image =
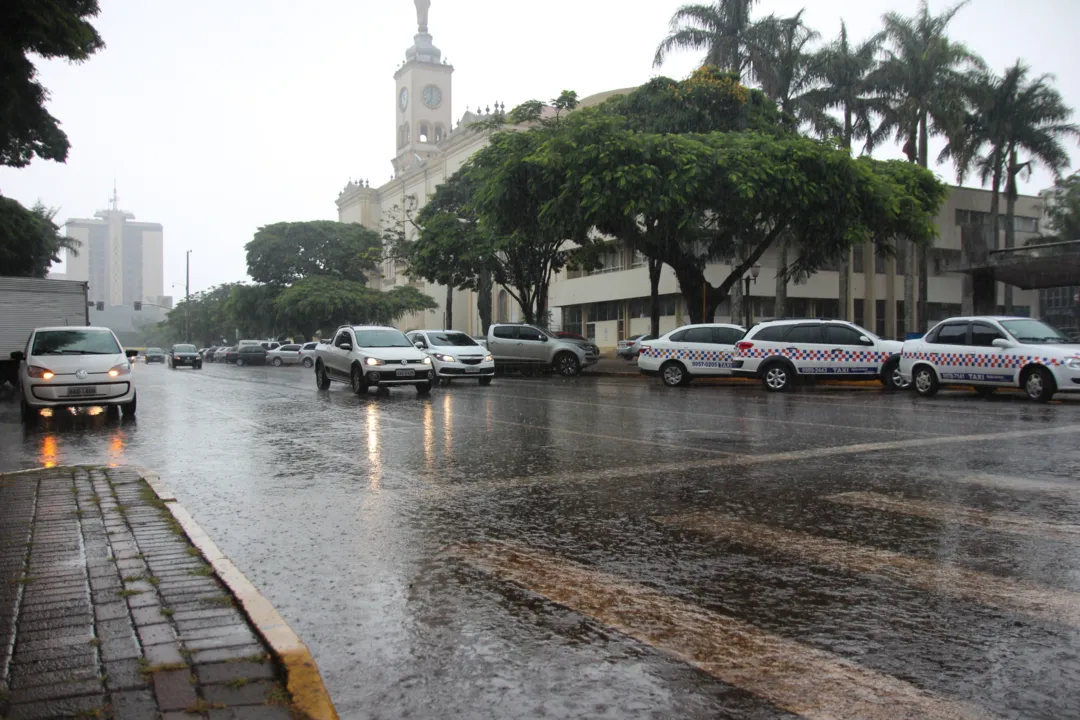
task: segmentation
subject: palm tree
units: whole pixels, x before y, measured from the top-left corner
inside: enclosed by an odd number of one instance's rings
[[[873,150],[874,118],[879,113],[881,102],[876,96],[869,78],[878,66],[878,58],[884,36],[883,31],[856,45],[851,44],[845,22],[841,21],[840,36],[811,56],[812,74],[819,84],[802,95],[802,103],[815,109],[813,118],[808,118],[816,134],[823,137],[837,137],[844,148],[852,151],[854,141],[862,141],[866,152]],[[852,250],[848,250],[847,259],[839,274],[839,296],[840,316],[853,321],[848,312],[852,261]],[[839,122],[829,111],[840,111]]]
[[[797,125],[808,124],[818,129],[826,125],[830,119],[826,110],[818,104],[808,101],[807,96],[817,81],[813,56],[805,50],[808,45],[819,38],[819,33],[807,27],[802,19],[804,10],[800,10],[795,16],[782,18],[772,15],[753,24],[747,31],[747,46],[749,66],[752,75],[766,95],[775,101],[779,109]],[[787,254],[792,237],[785,237],[778,243],[778,253],[774,315],[781,318],[785,315],[788,283],[790,279],[787,272]]]
[[[967,70],[984,66],[983,61],[963,44],[950,41],[946,34],[947,27],[958,11],[971,0],[965,0],[936,16],[931,15],[926,0],[921,0],[919,11],[911,18],[891,11],[884,16],[884,31],[888,44],[884,61],[871,79],[887,107],[882,123],[875,133],[875,141],[894,135],[911,161],[928,168],[928,144],[930,135],[954,135],[962,123],[963,111],[962,99]],[[915,304],[916,248],[909,244],[905,274],[905,326],[910,332],[915,326]],[[920,320],[925,320],[927,292],[927,248],[920,248],[918,260]]]
[[[677,9],[670,20],[668,36],[658,46],[654,59],[654,66],[660,67],[671,52],[677,50],[689,50],[706,51],[702,65],[714,65],[726,70],[741,74],[748,64],[746,34],[750,26],[750,8],[758,0],[717,0],[714,5],[700,4],[687,4]]]
[[[1029,175],[1033,164],[1041,164],[1051,170],[1057,179],[1069,163],[1069,157],[1061,142],[1067,137],[1080,138],[1080,127],[1068,122],[1073,112],[1064,102],[1059,92],[1051,86],[1052,76],[1044,75],[1028,80],[1029,68],[1019,60],[1001,77],[985,71],[974,74],[967,95],[970,108],[958,137],[942,151],[939,160],[956,159],[958,182],[972,169],[978,172],[982,184],[991,183],[991,201],[990,224],[994,248],[998,243],[1001,185],[1005,183],[1006,205],[1004,247],[1015,247],[1015,203],[1017,196],[1016,179],[1021,174]],[[1013,313],[1013,286],[1005,285],[1005,313]],[[1020,163],[1021,153],[1028,158]]]

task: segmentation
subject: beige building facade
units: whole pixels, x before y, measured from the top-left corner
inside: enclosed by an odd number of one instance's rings
[[[465,112],[454,126],[451,122],[451,78],[453,67],[444,63],[428,31],[427,0],[418,0],[418,31],[404,63],[395,74],[395,109],[398,131],[393,180],[374,188],[364,181],[350,181],[336,199],[339,221],[360,223],[379,232],[389,223],[406,220],[406,209],[419,210],[439,185],[488,142],[487,134],[469,128],[488,111]],[[564,271],[554,277],[550,287],[551,327],[585,334],[602,348],[613,348],[618,340],[649,331],[649,283],[644,258],[626,249],[607,258],[603,268],[594,272]],[[904,337],[904,257],[885,257],[857,248],[853,254],[851,306],[845,311],[838,305],[840,269],[820,271],[803,283],[788,283],[786,316],[835,317],[846,316],[885,337]],[[917,321],[920,326],[960,312],[963,276],[943,269],[959,261],[962,228],[988,224],[991,192],[979,189],[954,187],[936,221],[941,235],[930,255],[927,318]],[[401,318],[402,329],[450,327],[476,335],[482,332],[474,292],[461,290],[454,294],[453,318],[445,317],[446,288],[421,281],[412,283],[439,303],[439,309]],[[777,255],[771,250],[760,260],[760,276],[751,284],[749,297],[754,321],[772,318],[775,307]],[[660,284],[662,332],[689,321],[673,270],[665,266]],[[1043,202],[1038,197],[1020,196],[1016,206],[1016,245],[1038,234]],[[492,300],[495,321],[516,321],[521,314],[506,290],[495,288]],[[383,289],[411,282],[393,261],[385,261],[380,282]],[[1014,291],[1017,313],[1038,315],[1037,291]],[[715,286],[731,272],[728,264],[709,264],[705,276]],[[741,317],[732,318],[730,301],[723,302],[714,320],[741,322]],[[621,91],[615,90],[584,98],[582,106],[596,104]],[[407,235],[415,238],[415,229],[406,224]],[[1004,290],[999,286],[999,304]]]

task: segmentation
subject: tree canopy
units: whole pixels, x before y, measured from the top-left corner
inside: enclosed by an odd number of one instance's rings
[[[367,274],[374,271],[381,256],[382,248],[381,239],[377,233],[358,224],[329,221],[310,221],[306,222],[283,222],[259,228],[254,237],[246,246],[249,275],[257,282],[286,286],[304,278],[314,276],[327,276],[366,283]]]
[[[38,202],[29,210],[14,200],[0,196],[0,275],[44,278],[52,264],[61,261],[61,250],[68,249],[76,253],[81,244],[78,240],[61,235],[54,219],[57,211]]]

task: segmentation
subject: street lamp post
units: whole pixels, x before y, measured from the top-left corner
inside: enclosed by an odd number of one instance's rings
[[[185,291],[185,342],[190,343],[189,309],[190,301],[190,257],[192,250],[186,251],[186,268]]]
[[[760,265],[754,264],[750,269],[749,274],[744,277],[745,286],[743,299],[745,311],[745,327],[750,328],[752,324],[752,307],[750,297],[750,292],[751,280],[755,285],[760,272]]]

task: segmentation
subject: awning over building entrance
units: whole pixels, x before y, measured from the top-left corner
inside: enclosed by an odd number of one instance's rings
[[[1080,285],[1080,239],[1071,241],[1056,242],[1006,249],[993,250],[988,253],[985,263],[975,263],[953,267],[949,271],[972,274],[991,273],[994,279],[1026,290],[1033,289]]]

